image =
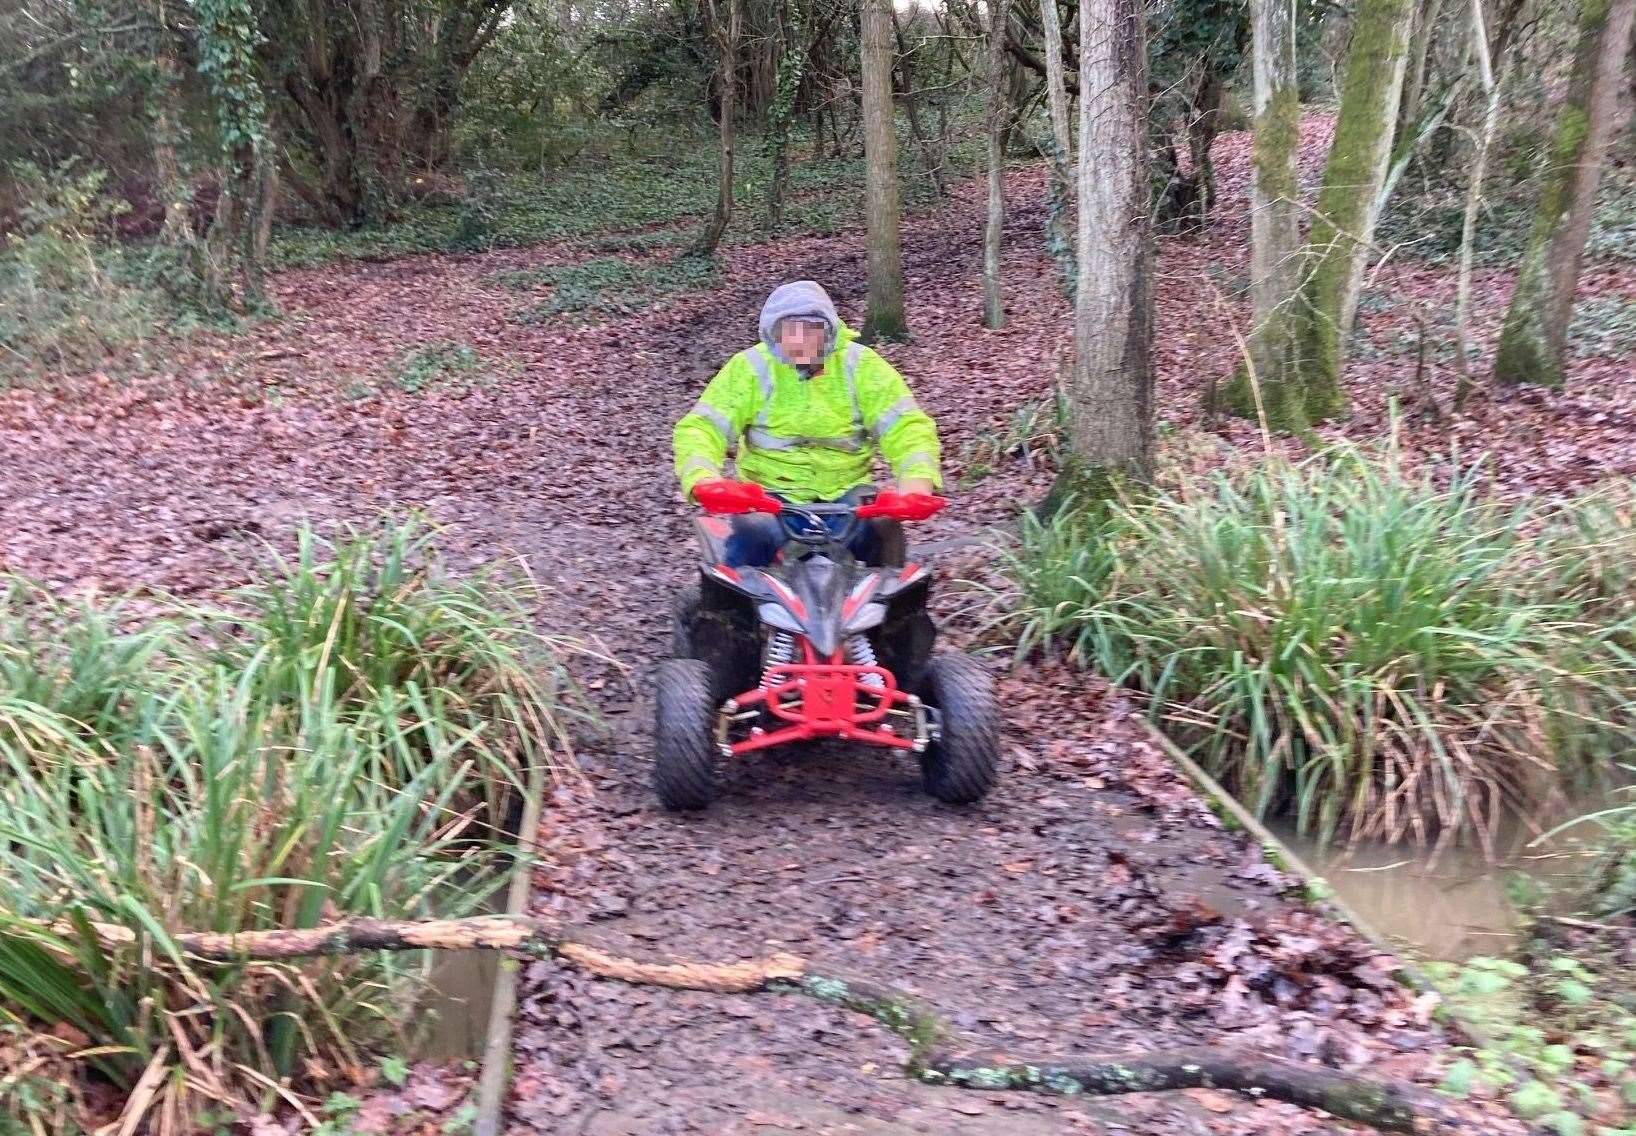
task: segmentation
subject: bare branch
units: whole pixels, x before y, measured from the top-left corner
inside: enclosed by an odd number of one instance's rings
[[[724,994],[774,993],[800,995],[872,1018],[909,1043],[906,1074],[925,1083],[976,1090],[1107,1096],[1209,1087],[1289,1102],[1388,1132],[1432,1132],[1456,1123],[1441,1102],[1414,1096],[1398,1087],[1319,1068],[1231,1050],[1204,1048],[1119,1055],[996,1060],[952,1047],[961,1040],[946,1018],[899,988],[836,972],[789,954],[733,963],[654,959],[613,952],[590,941],[582,931],[523,916],[483,916],[457,920],[411,921],[352,920],[310,929],[257,931],[234,934],[175,932],[169,939],[182,954],[216,962],[277,961],[378,950],[487,949],[555,960],[604,979],[632,984]],[[125,926],[97,923],[90,928],[107,949],[136,946],[138,936]],[[51,947],[59,937],[78,934],[71,926],[38,927],[41,945]]]

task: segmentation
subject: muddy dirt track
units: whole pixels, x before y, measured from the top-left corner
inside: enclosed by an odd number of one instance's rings
[[[539,873],[536,909],[592,923],[611,942],[722,962],[784,949],[912,989],[1000,1054],[1119,1052],[1188,1043],[1233,1044],[1399,1079],[1424,1078],[1447,1039],[1387,976],[1391,961],[1280,897],[1289,886],[1243,837],[1225,832],[1140,734],[1126,709],[1085,676],[1030,668],[1004,680],[1008,725],[1000,788],[978,808],[950,809],[923,795],[910,762],[837,746],[767,756],[727,771],[720,804],[701,817],[662,814],[646,789],[646,675],[667,644],[667,602],[692,565],[687,517],[676,503],[667,459],[670,427],[723,357],[749,342],[761,296],[783,278],[823,280],[849,318],[861,316],[863,257],[858,241],[809,239],[732,252],[727,287],[599,328],[517,322],[526,301],[495,275],[576,255],[556,248],[286,272],[275,284],[287,318],[239,341],[198,342],[166,362],[167,388],[124,386],[88,405],[18,394],[0,409],[0,546],[6,565],[70,589],[211,591],[238,578],[260,539],[282,540],[297,519],[365,520],[384,507],[420,506],[449,527],[443,543],[454,565],[518,555],[545,588],[548,626],[593,637],[627,669],[587,666],[586,679],[606,704],[612,735],[582,754],[588,787],[562,791],[543,833],[553,862]],[[867,1022],[797,999],[720,997],[621,987],[539,964],[525,972],[511,1132],[566,1134],[966,1133],[1005,1136],[1081,1131],[1264,1133],[1332,1131],[1341,1125],[1289,1108],[1209,1092],[1089,1103],[939,1091],[904,1081],[898,1040]],[[1012,216],[1015,319],[1003,333],[978,333],[977,227],[922,217],[905,230],[914,346],[888,350],[942,426],[950,460],[1047,388],[1064,315],[1048,265],[1033,251],[1037,209]],[[1009,464],[918,535],[946,576],[967,542],[1041,488],[1043,472]],[[491,381],[359,397],[346,386],[407,347],[443,339],[473,345]],[[1474,1116],[1471,1131],[1508,1130]]]

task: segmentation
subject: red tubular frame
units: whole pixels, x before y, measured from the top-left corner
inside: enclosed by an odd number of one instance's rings
[[[911,705],[911,697],[899,688],[891,672],[882,667],[818,662],[809,644],[804,643],[806,662],[769,666],[760,686],[731,701],[738,710],[764,705],[768,713],[788,724],[730,744],[730,753],[736,756],[785,744],[831,737],[908,750],[916,747],[916,739],[887,731],[878,725],[893,708]],[[783,695],[793,692],[800,696],[795,705],[784,704]],[[873,675],[880,685],[863,681]]]

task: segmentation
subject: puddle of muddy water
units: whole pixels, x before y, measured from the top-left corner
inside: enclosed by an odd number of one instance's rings
[[[415,1059],[444,1062],[479,1058],[484,1045],[500,955],[496,951],[473,950],[441,952],[430,973],[428,993],[421,1008],[431,1019],[421,1033],[412,1055]]]
[[[412,1040],[410,1056],[417,1060],[452,1062],[480,1058],[485,1043],[501,953],[488,950],[434,951],[427,977],[427,985],[413,1012],[416,1021],[410,1023]],[[508,870],[488,884],[494,890],[474,906],[466,890],[473,881],[459,877],[449,883],[448,892],[433,899],[430,906],[436,914],[487,915],[503,912],[510,875]],[[503,830],[508,840],[515,840],[519,821],[514,803]]]
[[[1434,856],[1410,846],[1391,846],[1366,842],[1354,847],[1321,847],[1315,839],[1296,835],[1292,826],[1268,826],[1331,886],[1336,895],[1407,954],[1425,960],[1462,961],[1479,956],[1504,954],[1513,946],[1521,917],[1511,897],[1513,877],[1525,877],[1561,894],[1572,893],[1592,859],[1595,828],[1578,825],[1534,846],[1533,833],[1520,828],[1502,834],[1495,857],[1472,845],[1443,849]]]

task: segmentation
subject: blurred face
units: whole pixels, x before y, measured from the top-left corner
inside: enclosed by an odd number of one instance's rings
[[[779,322],[778,331],[779,348],[784,357],[799,366],[812,366],[821,361],[828,331],[827,324],[821,320],[787,318]]]

